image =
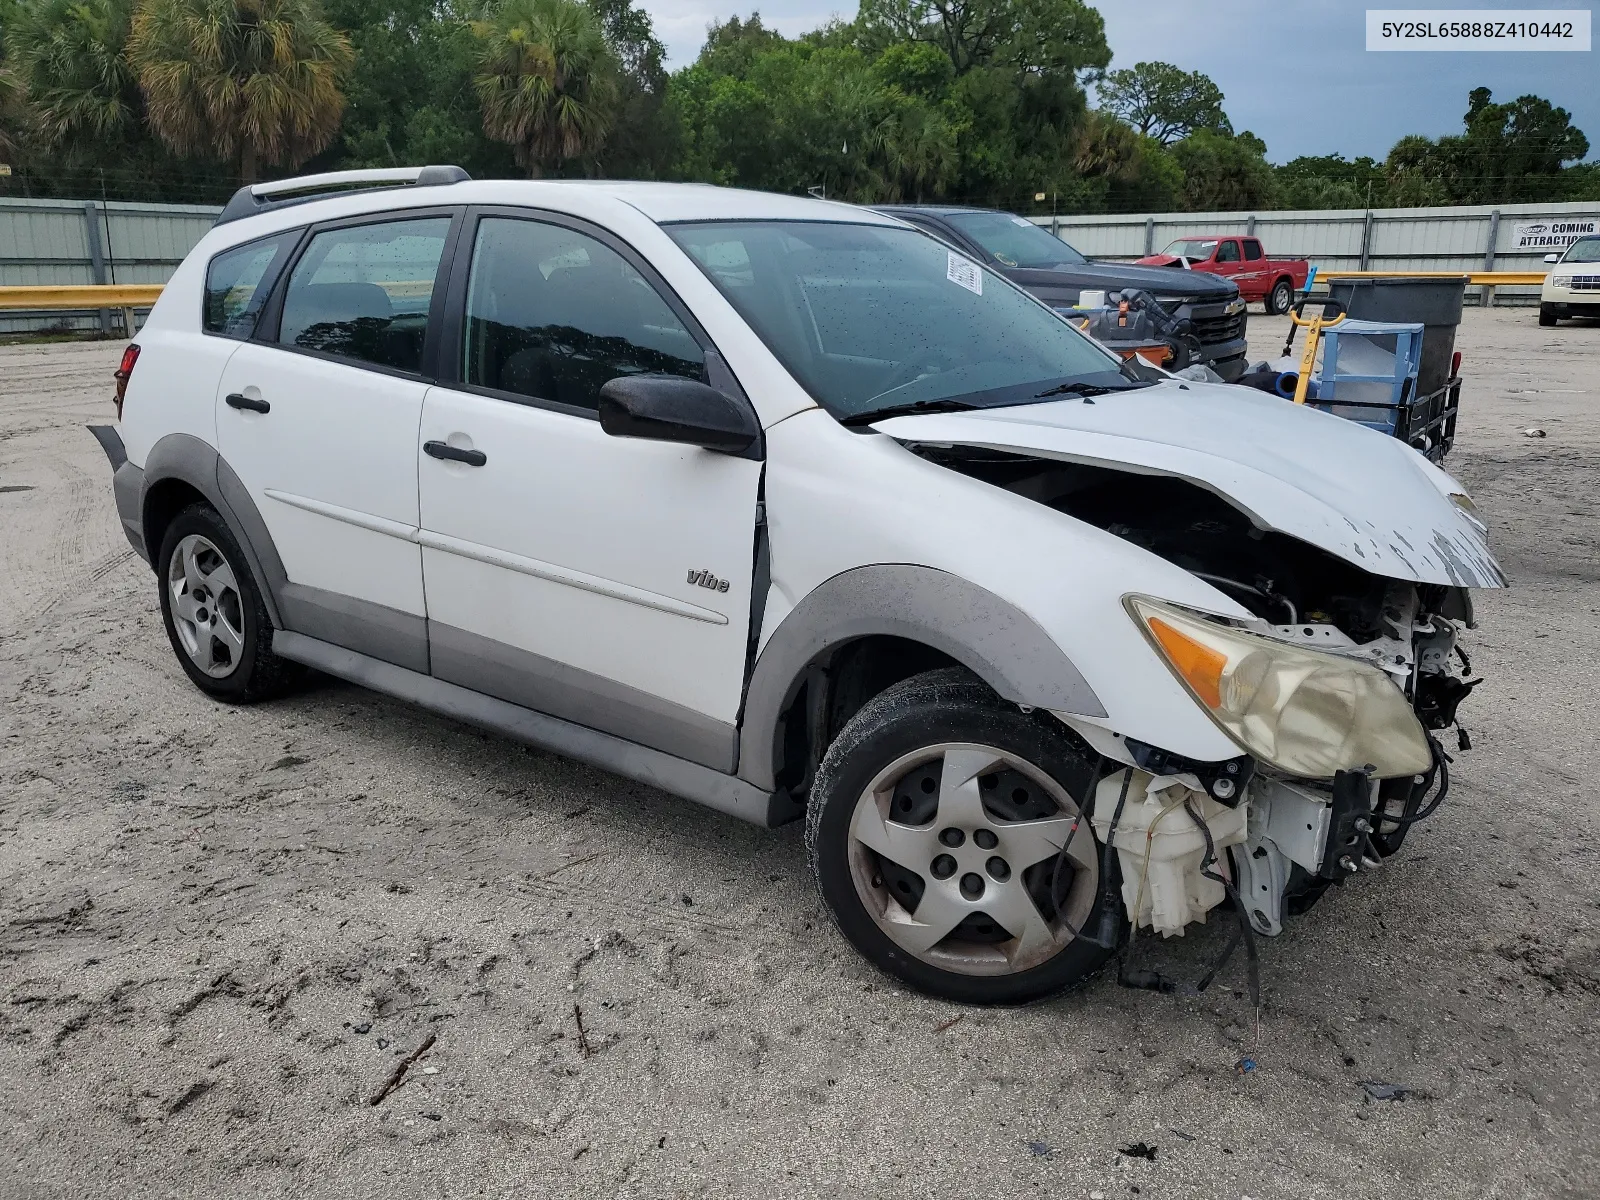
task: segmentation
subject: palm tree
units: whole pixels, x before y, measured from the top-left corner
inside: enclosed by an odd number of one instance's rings
[[[510,144],[520,162],[533,176],[572,159],[592,156],[600,150],[613,122],[619,67],[590,8],[570,0],[505,0],[473,26],[482,42],[477,88],[483,106],[485,131],[492,137]]]
[[[16,23],[7,34],[10,63],[29,102],[31,121],[45,146],[81,149],[122,145],[139,137],[143,106],[136,75],[123,55],[132,17],[132,0],[44,0],[36,5],[18,6]]]
[[[327,24],[314,0],[143,0],[134,18],[129,54],[146,96],[150,126],[171,149],[180,154],[209,154],[237,165],[241,180],[252,183],[264,165],[296,167],[327,146],[336,134],[345,103],[339,81],[354,61],[348,39]]]

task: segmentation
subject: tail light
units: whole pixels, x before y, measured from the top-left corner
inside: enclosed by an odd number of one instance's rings
[[[118,369],[114,372],[115,388],[114,402],[118,419],[121,420],[127,385],[140,355],[140,347],[136,344],[131,344],[125,348]]]
[[[1452,378],[1458,378],[1462,361],[1462,351],[1455,351],[1453,354],[1450,374]]]

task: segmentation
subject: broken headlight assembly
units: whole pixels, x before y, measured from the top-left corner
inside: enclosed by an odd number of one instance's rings
[[[1161,658],[1228,737],[1263,763],[1294,776],[1326,780],[1340,771],[1364,769],[1379,778],[1422,774],[1433,764],[1427,738],[1405,695],[1384,672],[1365,662],[1299,647],[1213,621],[1164,602],[1130,594],[1124,603]]]

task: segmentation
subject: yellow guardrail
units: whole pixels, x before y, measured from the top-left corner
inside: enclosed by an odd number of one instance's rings
[[[162,284],[148,285],[60,285],[0,286],[0,310],[74,310],[142,308],[151,306],[162,292]]]
[[[1356,271],[1335,270],[1318,272],[1317,280],[1340,279],[1427,278],[1459,278],[1465,274],[1471,285],[1504,286],[1527,285],[1541,285],[1546,277],[1544,272],[1480,271]]]

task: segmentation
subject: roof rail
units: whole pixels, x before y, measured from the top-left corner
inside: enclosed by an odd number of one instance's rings
[[[339,195],[361,185],[426,187],[447,185],[471,179],[470,175],[459,166],[435,165],[422,167],[361,169],[323,173],[243,186],[236,191],[215,221],[219,225],[262,212]]]

